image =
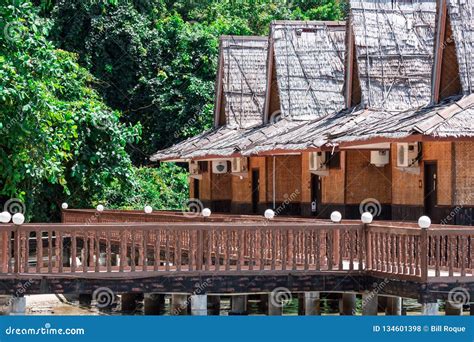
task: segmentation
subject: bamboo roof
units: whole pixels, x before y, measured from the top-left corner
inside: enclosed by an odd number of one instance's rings
[[[465,94],[472,93],[474,86],[474,0],[447,0],[448,6],[448,12],[450,17],[454,41],[455,39],[460,75],[461,85]]]
[[[394,110],[403,110],[429,104],[431,96],[431,75],[433,60],[435,38],[436,0],[415,0],[411,1],[393,0],[350,0],[350,17],[354,33],[356,54],[363,102],[367,107]]]
[[[306,120],[315,119],[344,108],[344,97],[342,93],[344,82],[345,34],[345,22],[328,22],[274,21],[271,27],[271,38],[273,42],[275,67],[279,91],[282,117],[288,118],[292,120]]]

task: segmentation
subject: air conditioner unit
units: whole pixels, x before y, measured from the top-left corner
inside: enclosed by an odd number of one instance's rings
[[[213,173],[218,174],[220,174],[227,173],[228,169],[227,165],[227,161],[223,160],[221,161],[212,161],[212,169]]]
[[[243,157],[241,158],[233,158],[231,162],[231,165],[232,173],[244,173],[248,171],[248,158]]]
[[[389,151],[387,150],[380,150],[376,151],[371,151],[371,155],[370,162],[377,167],[383,167],[388,164],[389,164]]]
[[[190,161],[189,164],[189,170],[190,176],[198,176],[200,174],[200,170],[198,162],[192,161]]]
[[[414,167],[418,166],[419,147],[417,143],[397,143],[397,167]]]
[[[309,170],[312,171],[323,171],[327,170],[326,159],[326,153],[324,152],[310,152],[309,165]]]

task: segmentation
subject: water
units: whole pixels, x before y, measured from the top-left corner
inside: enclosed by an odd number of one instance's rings
[[[143,306],[143,302],[138,302],[136,310],[132,312],[122,312],[118,300],[110,308],[104,309],[98,308],[94,302],[90,306],[81,306],[76,298],[72,297],[67,298],[61,295],[34,295],[30,296],[26,296],[27,306],[27,315],[144,315]],[[321,311],[323,315],[339,315],[339,301],[335,295],[329,295],[321,298]],[[248,307],[248,315],[265,315],[259,296],[249,296]],[[419,315],[421,311],[421,306],[416,300],[404,298],[403,305],[407,315]],[[298,299],[296,295],[283,306],[283,315],[295,316],[298,315]],[[221,316],[228,316],[231,311],[231,301],[229,296],[221,296],[220,313]],[[166,296],[163,315],[170,315],[171,309],[170,296]],[[361,309],[362,301],[358,296],[356,304],[357,315],[361,315]],[[444,315],[444,308],[441,304],[439,315]],[[466,310],[463,314],[469,314]],[[383,313],[378,314],[383,316]]]

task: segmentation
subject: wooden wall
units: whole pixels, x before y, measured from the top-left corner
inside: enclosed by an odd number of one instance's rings
[[[360,204],[364,199],[373,198],[382,203],[391,203],[391,165],[389,164],[382,168],[376,167],[370,163],[370,150],[351,150],[346,152],[346,197],[345,204]]]
[[[437,191],[438,205],[451,205],[452,203],[453,182],[452,175],[452,142],[425,142],[423,145],[423,161],[437,161]],[[424,175],[423,168],[423,164],[420,172]],[[421,189],[423,198],[425,190]]]
[[[415,174],[402,171],[396,167],[397,165],[397,145],[392,143],[391,150],[392,180],[392,203],[397,205],[424,206],[423,183],[423,173],[421,169],[419,174]],[[422,186],[420,189],[420,181]]]

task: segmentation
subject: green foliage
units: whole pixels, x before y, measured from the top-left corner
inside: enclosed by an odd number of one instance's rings
[[[37,15],[37,10],[28,2],[19,2],[9,5],[10,1],[0,0],[0,18],[3,25],[0,29],[4,34],[0,36],[0,194],[6,198],[18,198],[25,202],[28,217],[38,220],[49,220],[57,213],[58,204],[65,200],[76,206],[89,206],[93,198],[101,193],[109,184],[116,183],[124,187],[132,185],[130,160],[125,148],[128,143],[136,143],[140,127],[125,126],[119,122],[119,113],[104,105],[99,96],[90,86],[94,79],[87,70],[79,66],[73,54],[57,49],[46,39],[48,23]]]
[[[147,164],[149,155],[212,126],[215,75],[217,66],[218,37],[223,34],[246,35],[267,34],[270,22],[276,19],[332,20],[343,18],[343,8],[337,0],[286,1],[282,0],[180,0],[114,1],[58,0],[51,14],[54,22],[51,38],[63,49],[79,53],[81,62],[101,81],[95,85],[111,107],[123,111],[122,121],[133,124],[140,122],[143,127],[142,142],[129,151],[136,164]]]
[[[103,195],[102,199],[96,203],[105,203],[108,208],[135,209],[142,210],[146,205],[150,205],[156,210],[174,210],[183,208],[189,196],[188,189],[188,178],[185,169],[171,163],[165,163],[159,168],[138,168],[134,169],[134,173],[135,185],[126,192],[119,186],[112,185]]]

